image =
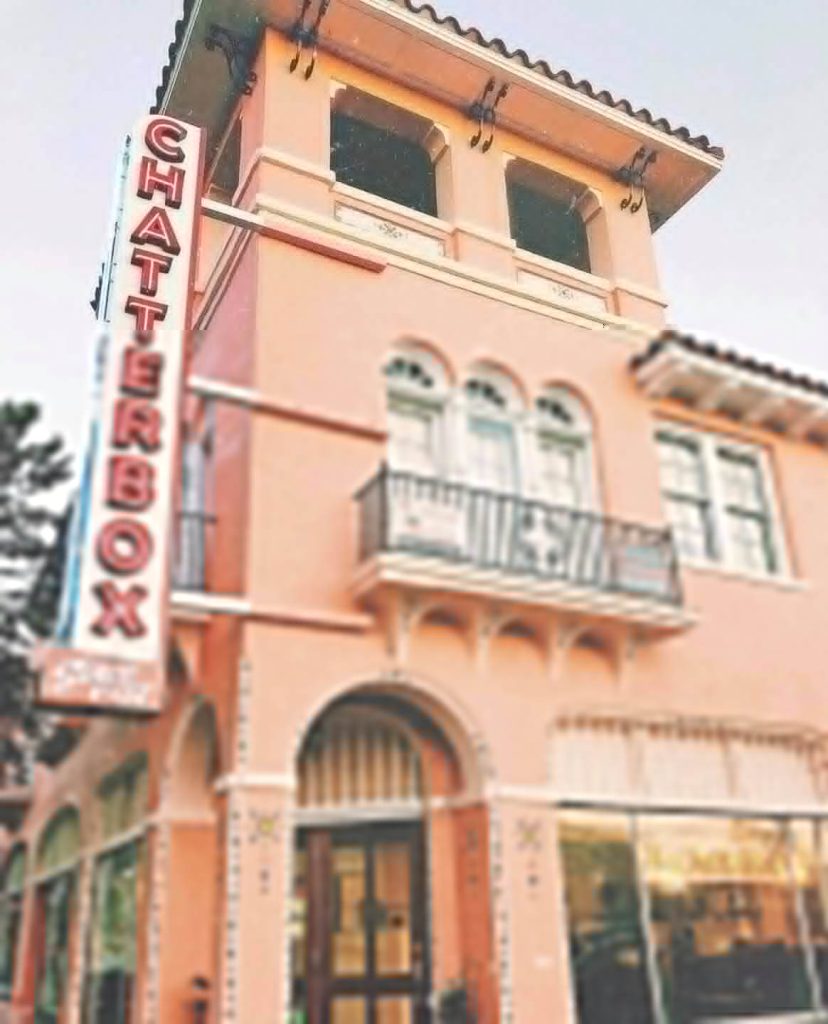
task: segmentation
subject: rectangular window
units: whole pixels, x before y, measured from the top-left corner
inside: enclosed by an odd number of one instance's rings
[[[657,435],[663,499],[680,554],[690,560],[719,562],[741,571],[756,574],[775,574],[781,571],[780,552],[770,499],[769,485],[761,451],[711,435],[664,427]]]

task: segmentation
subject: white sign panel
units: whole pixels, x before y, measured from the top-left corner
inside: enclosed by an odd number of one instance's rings
[[[202,180],[202,130],[164,116],[149,116],[137,125],[129,143],[114,250],[105,294],[104,331],[97,414],[93,426],[65,584],[63,644],[42,652],[39,700],[43,705],[95,710],[156,711],[161,705],[165,675],[172,516],[178,478],[179,420],[195,261],[195,240]]]

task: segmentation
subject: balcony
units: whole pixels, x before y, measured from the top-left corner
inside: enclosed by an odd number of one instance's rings
[[[384,587],[407,587],[433,592],[485,596],[501,604],[544,608],[577,617],[624,623],[651,634],[668,634],[689,627],[694,619],[685,611],[675,546],[670,531],[609,519],[587,512],[384,468],[355,497],[360,507],[359,566],[355,587],[358,598],[370,603]]]

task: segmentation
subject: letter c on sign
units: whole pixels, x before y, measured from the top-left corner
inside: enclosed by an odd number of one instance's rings
[[[165,118],[155,118],[149,123],[145,135],[145,142],[150,151],[158,158],[171,163],[182,163],[185,158],[185,153],[180,146],[169,144],[182,142],[188,135],[187,129],[183,125]]]
[[[114,574],[122,576],[138,572],[145,567],[153,552],[153,543],[151,535],[145,526],[137,521],[121,518],[109,522],[100,532],[97,544],[97,556],[103,567]]]

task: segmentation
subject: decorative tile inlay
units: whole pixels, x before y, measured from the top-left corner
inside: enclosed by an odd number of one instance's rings
[[[336,204],[335,216],[338,221],[363,233],[379,241],[395,243],[415,253],[433,257],[445,256],[445,245],[442,240],[426,233],[400,225],[393,221],[346,205]]]
[[[267,895],[271,892],[272,882],[272,867],[270,861],[272,848],[279,844],[281,837],[280,823],[281,817],[280,812],[265,813],[252,809],[249,813],[250,824],[249,841],[251,845],[260,847],[259,881],[261,895]]]
[[[564,284],[542,275],[523,270],[518,270],[518,282],[528,290],[532,291],[539,295],[564,303],[585,311],[596,313],[607,313],[607,305],[605,299],[588,291]]]

